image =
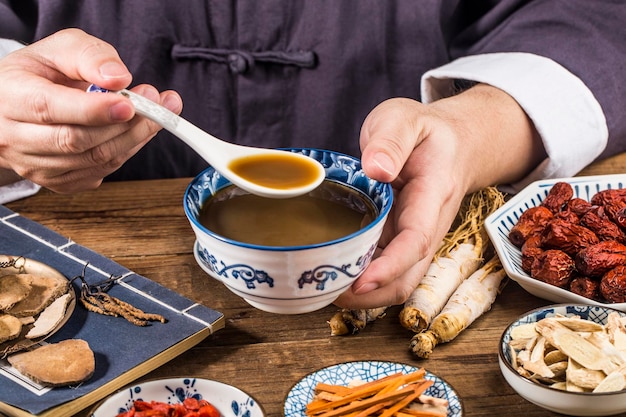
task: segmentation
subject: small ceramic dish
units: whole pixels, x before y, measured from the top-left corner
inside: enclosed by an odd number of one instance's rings
[[[189,378],[177,378],[153,380],[128,387],[112,395],[94,408],[90,414],[91,417],[114,417],[120,413],[130,410],[135,400],[164,402],[170,404],[181,403],[187,398],[205,399],[220,411],[221,415],[225,417],[265,417],[266,415],[262,407],[252,396],[237,388],[221,382],[211,380],[188,377]]]
[[[324,181],[351,192],[328,192],[321,188],[310,193],[312,199],[331,201],[341,206],[370,207],[374,209],[373,220],[364,223],[358,230],[330,241],[290,246],[273,246],[248,243],[227,238],[207,228],[201,220],[202,209],[210,198],[231,185],[229,181],[210,167],[193,179],[187,188],[183,202],[185,213],[196,236],[194,251],[196,261],[207,274],[223,283],[228,289],[255,307],[268,312],[283,314],[300,314],[320,309],[334,302],[341,293],[348,289],[367,267],[373,257],[386,220],[393,203],[393,190],[390,184],[378,182],[367,177],[358,158],[327,150],[296,148],[289,151],[306,155],[320,162],[325,168],[326,176]],[[320,220],[314,227],[323,227],[324,220]],[[226,200],[240,191],[234,190]],[[253,234],[252,226],[247,229]]]
[[[523,324],[534,323],[542,319],[556,315],[575,316],[601,324],[606,324],[607,318],[611,311],[617,311],[621,316],[626,317],[626,313],[601,306],[585,305],[559,304],[533,310],[521,316],[511,323],[504,331],[500,339],[498,355],[500,369],[507,383],[522,397],[528,401],[548,410],[559,413],[575,416],[608,416],[626,412],[626,390],[604,393],[576,392],[566,391],[535,382],[519,374],[512,364],[512,355],[509,345],[512,339],[511,334],[513,329]]]
[[[305,411],[307,404],[313,401],[315,386],[320,382],[336,385],[347,385],[354,381],[370,382],[400,372],[407,374],[420,369],[409,365],[400,363],[380,361],[355,361],[342,363],[323,368],[307,375],[292,387],[286,397],[283,413],[284,417],[306,417]],[[448,403],[448,417],[461,417],[463,412],[461,400],[453,388],[446,381],[427,371],[425,378],[435,382],[425,391],[425,395],[446,399]]]
[[[526,209],[540,205],[554,184],[558,182],[566,182],[572,185],[574,196],[589,201],[597,192],[608,189],[620,189],[626,187],[626,175],[611,175],[580,177],[561,179],[544,180],[533,183],[514,196],[506,203],[487,218],[485,222],[485,228],[508,276],[528,292],[538,297],[557,303],[583,303],[603,306],[620,310],[626,312],[626,303],[616,303],[610,304],[590,299],[533,278],[522,269],[521,251],[508,240],[509,232]]]

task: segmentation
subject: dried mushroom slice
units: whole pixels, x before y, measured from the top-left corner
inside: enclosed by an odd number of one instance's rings
[[[52,344],[44,345],[29,351],[17,353],[9,356],[8,360],[10,364],[23,374],[41,385],[57,387],[77,384],[90,378],[95,370],[95,357],[87,342],[79,339],[71,339]]]
[[[45,336],[55,329],[58,324],[64,319],[67,308],[72,298],[71,293],[66,293],[53,301],[37,318],[32,327],[25,337],[29,339],[34,339]]]
[[[0,276],[0,312],[9,310],[16,304],[26,298],[31,291],[32,285],[32,275],[28,274],[12,274],[8,275]]]
[[[69,288],[69,282],[65,277],[32,275],[33,278],[31,291],[28,297],[17,303],[7,312],[18,317],[36,316],[61,295],[67,292]]]
[[[22,328],[22,322],[17,318],[13,316],[6,314],[0,314],[0,343],[15,339],[20,335]]]

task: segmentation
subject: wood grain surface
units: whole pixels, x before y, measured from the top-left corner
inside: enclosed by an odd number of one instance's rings
[[[530,295],[511,280],[498,297],[492,309],[450,343],[437,347],[429,359],[417,360],[408,349],[411,334],[398,323],[399,306],[390,308],[386,317],[369,325],[358,335],[331,337],[327,321],[338,309],[333,306],[305,315],[279,315],[262,312],[250,306],[204,273],[196,263],[192,254],[194,235],[183,212],[183,195],[190,178],[179,179],[132,182],[104,183],[98,190],[72,195],[60,195],[44,190],[32,197],[8,204],[7,207],[79,243],[108,257],[138,273],[225,314],[226,327],[183,354],[141,379],[187,376],[202,377],[226,382],[247,391],[261,403],[269,416],[281,416],[285,397],[292,385],[307,374],[323,367],[345,361],[364,360],[384,360],[401,362],[423,367],[444,379],[455,388],[462,400],[465,416],[557,416],[524,400],[509,387],[499,371],[497,356],[497,346],[500,335],[509,322],[527,311],[551,303]],[[588,175],[626,172],[626,155],[621,155],[591,166],[580,174]],[[89,415],[86,409],[80,416]]]

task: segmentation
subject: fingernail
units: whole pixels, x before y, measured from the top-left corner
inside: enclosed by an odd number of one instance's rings
[[[129,76],[129,72],[126,67],[117,62],[108,62],[100,66],[99,70],[102,77],[106,79],[116,79],[125,78]]]
[[[162,104],[165,107],[173,112],[177,113],[181,110],[182,106],[182,103],[178,96],[174,94],[169,94],[167,95],[166,95]]]
[[[389,175],[393,175],[395,168],[394,163],[390,157],[386,154],[381,152],[377,152],[373,158],[373,162],[381,169]]]
[[[379,287],[376,283],[366,283],[354,289],[354,294],[359,295],[365,294],[375,290]]]
[[[122,102],[114,105],[110,108],[109,112],[111,120],[115,122],[120,121],[128,121],[131,117],[133,112],[133,108],[128,103]]]

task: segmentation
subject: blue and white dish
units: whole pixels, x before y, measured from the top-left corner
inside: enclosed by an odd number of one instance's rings
[[[354,381],[370,382],[400,372],[407,374],[420,369],[409,365],[395,362],[375,361],[356,361],[337,364],[321,369],[306,376],[291,388],[286,397],[284,408],[284,417],[306,417],[306,407],[313,399],[316,385],[321,382],[336,385],[348,385]],[[464,414],[461,401],[454,389],[445,381],[426,370],[425,378],[433,381],[433,385],[426,390],[424,394],[439,398],[445,398],[448,402],[448,412],[447,417],[460,417]]]
[[[626,175],[619,174],[617,175],[609,175],[578,177],[537,181],[531,184],[513,197],[506,203],[487,218],[485,222],[485,228],[508,276],[528,292],[538,297],[557,303],[580,303],[598,305],[620,310],[626,312],[626,303],[604,303],[584,297],[566,290],[535,279],[523,270],[521,264],[521,251],[509,241],[508,235],[511,229],[517,222],[523,212],[529,208],[540,205],[546,197],[554,184],[558,182],[566,182],[572,185],[574,196],[589,201],[597,192],[608,189],[623,189],[626,185]]]
[[[170,404],[182,403],[186,398],[204,399],[213,405],[223,416],[236,417],[267,417],[262,407],[253,397],[241,390],[232,386],[218,381],[190,377],[188,378],[177,378],[153,380],[128,387],[114,394],[101,403],[91,412],[90,417],[114,417],[120,413],[129,411],[135,400],[164,402]]]
[[[342,238],[317,244],[287,247],[283,246],[263,246],[240,242],[220,236],[204,227],[198,219],[203,203],[222,188],[231,185],[229,181],[212,168],[208,168],[191,181],[185,193],[183,205],[186,215],[196,236],[194,255],[200,267],[212,277],[220,281],[230,290],[255,307],[268,312],[284,314],[300,314],[320,309],[330,304],[356,280],[369,264],[373,256],[385,222],[393,203],[393,191],[391,185],[373,180],[366,176],[357,158],[332,151],[296,148],[288,151],[305,154],[324,165],[327,180],[336,182],[359,191],[371,200],[377,211],[377,216],[371,223],[359,230]]]
[[[610,312],[614,311],[626,318],[626,313],[602,306],[582,304],[558,304],[536,309],[528,312],[518,318],[507,327],[500,338],[498,359],[501,371],[508,384],[522,397],[528,401],[553,412],[574,416],[607,416],[619,414],[626,412],[626,390],[602,393],[564,391],[544,385],[520,375],[512,364],[512,356],[509,346],[512,339],[511,332],[515,327],[526,324],[534,323],[548,317],[559,315],[564,316],[578,316],[582,319],[589,320],[604,325]]]

